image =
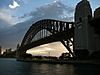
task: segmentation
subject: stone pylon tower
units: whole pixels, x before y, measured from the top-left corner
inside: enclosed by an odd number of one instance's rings
[[[85,0],[83,0],[79,2],[76,7],[75,12],[75,31],[74,42],[75,40],[74,45],[74,50],[81,50],[86,49],[90,51],[91,53],[93,51],[95,47],[94,46],[94,38],[93,40],[94,36],[93,38],[94,34],[94,31],[92,27],[93,26],[89,26],[91,25],[87,22],[90,20],[91,20],[92,16],[92,11],[91,7],[89,3],[89,1]]]

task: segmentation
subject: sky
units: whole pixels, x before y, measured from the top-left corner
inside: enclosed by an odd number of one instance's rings
[[[28,14],[33,11],[37,10],[37,8],[43,6],[54,3],[54,2],[59,1],[60,1],[67,6],[75,8],[75,5],[81,0],[0,0],[0,14],[1,18],[3,18],[5,20],[12,25],[13,24],[17,23],[21,21],[23,21],[30,18],[32,16],[27,17],[22,19],[22,18],[19,17],[24,16]],[[94,0],[90,0],[91,6],[93,9],[93,10],[98,7],[99,7],[100,3],[100,1],[99,0],[95,0],[94,2]],[[8,19],[6,20],[6,16]]]
[[[48,18],[57,19],[67,21],[74,21],[73,19],[74,15],[75,7],[78,2],[82,0],[0,0],[0,33],[1,31],[0,36],[0,37],[2,36],[3,37],[1,34],[3,34],[4,30],[9,29],[9,28],[14,26],[19,25],[19,23],[25,22],[29,20],[37,21],[41,19]],[[34,52],[32,53],[38,54],[38,53],[43,54],[48,54],[48,52],[51,52],[53,56],[54,55],[60,55],[61,52],[65,52],[66,51],[64,47],[62,47],[61,43],[53,43],[51,44],[42,46],[43,47],[34,48]],[[98,7],[100,7],[100,0],[89,0],[92,8],[93,10],[93,11]],[[3,36],[5,37],[9,35],[5,35]],[[30,50],[31,54],[32,52],[31,51],[33,50]],[[9,34],[7,33],[5,32],[5,34]],[[54,44],[55,46],[53,49]],[[57,53],[58,48],[59,50]],[[2,43],[0,44],[1,46],[2,44]],[[60,47],[58,46],[59,44],[60,46]],[[4,44],[3,46],[5,47]],[[2,39],[4,40],[6,39]],[[51,48],[52,46],[52,50]]]

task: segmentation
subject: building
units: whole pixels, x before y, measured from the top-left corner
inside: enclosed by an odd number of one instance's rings
[[[93,23],[92,23],[95,30],[95,36],[94,34],[95,39],[94,37],[95,41],[94,44],[95,42],[95,49],[96,51],[100,51],[100,7],[98,8],[94,11]]]
[[[100,18],[100,7],[98,8],[94,11],[94,18]]]
[[[85,50],[83,49],[88,50],[90,51],[88,52],[93,52],[95,50],[94,41],[94,31],[93,27],[89,24],[89,22],[92,18],[92,11],[89,1],[85,0],[80,1],[76,6],[75,13],[75,31],[74,42],[75,40],[74,45],[74,50]]]

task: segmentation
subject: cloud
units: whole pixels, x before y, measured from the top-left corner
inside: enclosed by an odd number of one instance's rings
[[[53,2],[57,2],[62,0],[53,0]]]
[[[12,9],[14,9],[20,6],[17,2],[13,0],[13,4],[11,4],[8,6]]]
[[[4,20],[4,21],[10,25],[13,25],[14,24],[14,20],[12,16],[8,13],[10,10],[3,8],[5,9],[0,9],[0,19]]]
[[[0,30],[5,28],[9,26],[9,23],[2,19],[0,19]]]
[[[67,18],[67,20],[70,16],[69,15],[73,16],[71,15],[74,11],[74,8],[72,7],[68,7],[70,6],[65,5],[60,1],[56,1],[51,4],[44,5],[36,9],[36,10],[29,13],[22,15],[24,16],[18,17],[21,18],[25,18],[30,16],[34,19],[40,20],[41,19],[45,19],[43,18],[47,19],[45,18],[56,19],[60,19],[60,20],[64,18]]]
[[[53,42],[55,43],[51,43],[39,46],[40,47],[33,48],[27,51],[27,53],[31,53],[33,55],[48,55],[55,56],[59,57],[61,54],[62,53],[68,52],[64,46],[63,47],[62,43],[58,42]]]

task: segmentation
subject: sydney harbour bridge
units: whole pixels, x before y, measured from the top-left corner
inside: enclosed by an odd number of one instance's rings
[[[41,20],[35,23],[30,27],[25,36],[22,42],[20,49],[20,51],[23,51],[20,53],[25,53],[28,49],[33,48],[40,45],[48,43],[60,41],[67,49],[69,52],[70,53],[73,55],[73,54],[70,48],[69,44],[70,42],[73,43],[73,40],[72,40],[74,33],[74,23],[72,22],[66,22],[50,19],[43,19],[45,20]]]
[[[81,51],[85,49],[89,51],[90,52],[92,52],[96,50],[100,50],[100,47],[94,45],[95,38],[94,36],[97,35],[99,35],[95,37],[99,39],[96,39],[96,41],[100,41],[100,16],[100,9],[96,9],[95,14],[94,12],[94,17],[92,17],[92,10],[90,6],[89,1],[85,0],[82,0],[82,1],[78,3],[75,10],[75,14],[74,19],[75,17],[75,22],[69,22],[57,20],[51,19],[45,19],[35,22],[37,23],[32,24],[32,25],[26,33],[19,48],[17,53],[20,58],[23,54],[25,54],[27,50],[41,45],[53,42],[57,42],[58,41],[62,43],[73,57],[75,57],[76,56],[74,52],[77,51]],[[71,47],[71,45],[73,47],[73,51]],[[95,43],[99,44],[98,42]]]

